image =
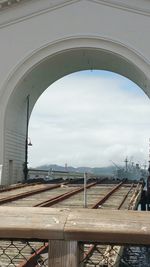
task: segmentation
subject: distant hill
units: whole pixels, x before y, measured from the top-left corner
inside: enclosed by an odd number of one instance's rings
[[[69,172],[79,172],[83,173],[86,172],[95,174],[100,175],[113,175],[116,169],[114,166],[102,167],[91,168],[89,167],[77,167],[77,168],[70,166],[68,166],[67,169]],[[49,170],[52,169],[56,171],[66,171],[66,168],[65,167],[54,164],[49,164],[51,165],[45,165],[39,166],[35,169]]]

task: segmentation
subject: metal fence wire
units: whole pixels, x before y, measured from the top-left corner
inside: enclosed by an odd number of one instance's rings
[[[39,241],[17,240],[0,240],[0,267],[23,267],[28,266],[27,261],[29,265],[30,262],[30,266],[40,267],[48,267],[48,243],[44,241]]]
[[[86,244],[80,243],[80,261],[79,266],[82,267],[113,267],[150,267],[150,246],[128,246],[108,245],[104,245],[96,243],[88,244]]]
[[[80,258],[79,267],[141,267],[150,267],[150,246],[130,246],[108,245],[103,245],[99,243],[86,244],[81,242],[79,243],[80,253]],[[10,240],[6,239],[4,240],[0,240],[0,267],[44,267],[48,267],[48,241],[36,240]]]

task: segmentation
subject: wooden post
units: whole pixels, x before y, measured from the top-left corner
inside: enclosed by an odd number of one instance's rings
[[[78,267],[79,265],[79,251],[78,242],[76,241],[72,241],[54,240],[50,240],[49,243],[49,250],[48,263],[48,267]]]

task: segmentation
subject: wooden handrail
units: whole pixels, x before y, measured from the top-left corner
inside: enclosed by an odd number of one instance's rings
[[[29,207],[0,207],[0,238],[39,239],[73,241],[89,241],[105,243],[124,244],[139,244],[143,245],[150,244],[150,212],[115,210],[103,210],[81,209],[77,210],[73,209],[39,208]]]

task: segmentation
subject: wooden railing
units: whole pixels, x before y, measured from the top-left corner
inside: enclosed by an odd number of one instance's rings
[[[49,259],[48,266],[58,267],[75,267],[79,266],[79,248],[78,241],[97,242],[108,244],[137,245],[150,245],[150,212],[109,210],[97,210],[81,209],[77,210],[73,209],[37,208],[0,207],[0,238],[31,239],[42,239],[49,240]]]

